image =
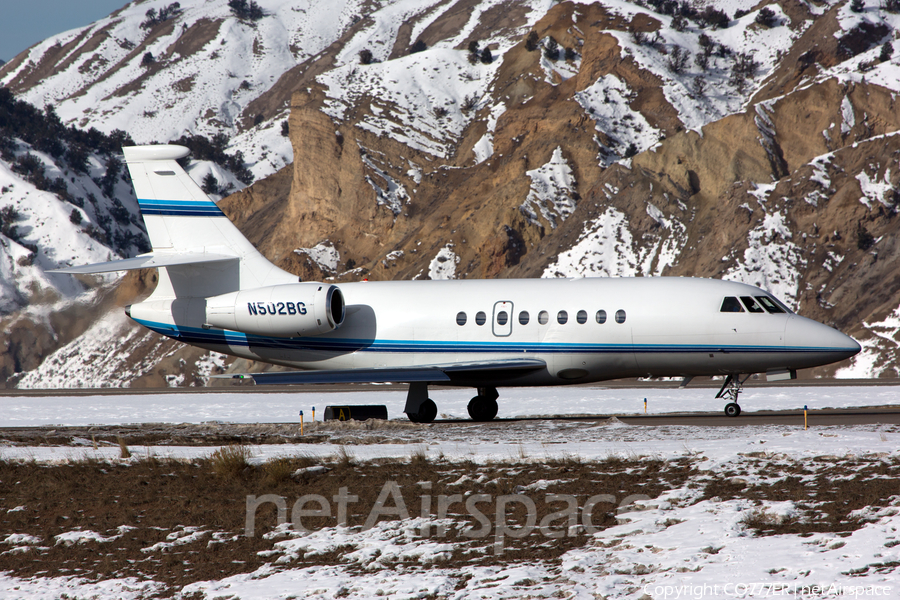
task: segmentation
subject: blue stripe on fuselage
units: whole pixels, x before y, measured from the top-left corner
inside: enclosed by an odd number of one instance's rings
[[[260,336],[231,331],[185,327],[136,319],[138,323],[156,332],[189,344],[210,344],[305,351],[356,352],[421,353],[435,352],[448,353],[614,353],[629,352],[638,354],[665,353],[741,352],[752,353],[839,352],[841,348],[811,347],[700,345],[658,344],[633,345],[586,343],[528,343],[505,341],[428,341],[333,338],[329,337],[279,338]]]

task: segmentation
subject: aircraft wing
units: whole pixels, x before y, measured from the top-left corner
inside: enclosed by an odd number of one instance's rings
[[[259,385],[288,384],[361,383],[373,383],[452,382],[456,376],[464,376],[476,374],[487,374],[493,371],[508,371],[515,370],[524,371],[541,369],[546,366],[545,361],[538,359],[508,359],[502,360],[403,367],[366,368],[337,370],[317,370],[259,373],[212,376],[216,378],[240,379],[251,378]]]
[[[236,260],[240,257],[207,253],[173,253],[169,254],[143,255],[134,258],[65,268],[48,271],[50,273],[81,274],[92,274],[119,271],[203,263]]]

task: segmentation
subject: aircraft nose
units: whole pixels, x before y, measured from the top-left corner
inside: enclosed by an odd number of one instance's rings
[[[787,323],[785,331],[785,346],[802,351],[817,353],[826,363],[835,362],[849,358],[860,352],[861,346],[856,340],[830,327],[810,319],[794,316]]]

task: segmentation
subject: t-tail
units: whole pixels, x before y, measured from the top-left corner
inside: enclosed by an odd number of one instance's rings
[[[62,269],[57,273],[88,274],[158,267],[159,277],[155,290],[144,302],[130,306],[126,311],[131,318],[148,327],[170,336],[180,338],[203,337],[205,332],[220,330],[239,332],[242,336],[293,337],[319,334],[336,329],[344,319],[343,299],[337,286],[314,282],[301,283],[297,277],[273,265],[246,238],[176,161],[190,154],[187,148],[174,145],[126,146],[123,150],[153,252],[129,259]]]

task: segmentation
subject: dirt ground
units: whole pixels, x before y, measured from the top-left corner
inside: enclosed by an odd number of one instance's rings
[[[348,507],[346,523],[353,532],[361,529],[387,487],[395,483],[398,496],[388,498],[387,507],[403,503],[412,517],[425,516],[432,525],[420,534],[453,549],[434,559],[446,567],[531,561],[557,561],[564,552],[592,542],[586,531],[554,513],[561,504],[543,500],[547,493],[571,495],[582,508],[589,498],[604,495],[594,508],[589,523],[598,530],[614,525],[630,508],[621,500],[638,495],[652,500],[667,490],[685,487],[696,490],[698,499],[794,500],[805,511],[790,519],[774,521],[764,511],[747,515],[746,526],[758,535],[828,531],[843,533],[862,527],[864,520],[850,514],[867,506],[887,506],[897,491],[900,461],[874,457],[803,463],[761,456],[732,471],[714,475],[700,468],[703,459],[690,457],[669,461],[643,457],[588,462],[577,458],[535,461],[525,458],[494,463],[454,462],[415,453],[408,458],[359,462],[344,448],[326,461],[306,457],[277,459],[251,465],[247,448],[236,444],[213,452],[205,459],[183,460],[147,458],[106,461],[87,459],[52,465],[25,460],[0,460],[0,571],[19,577],[75,575],[90,580],[129,577],[160,582],[167,586],[159,595],[168,597],[189,583],[251,572],[268,563],[277,569],[343,563],[352,546],[286,557],[276,544],[294,534],[278,524],[276,504],[264,501],[255,511],[254,535],[246,536],[248,498],[282,497],[288,507],[301,496],[315,494],[330,500],[346,489],[358,499]],[[466,510],[462,495],[485,494],[486,500],[478,507],[483,515],[494,516],[499,498],[526,494],[537,500],[533,523],[547,522],[560,537],[532,534],[521,538],[509,537],[501,555],[493,550],[494,537],[472,537],[464,532],[480,526],[477,516]],[[301,524],[312,532],[336,527],[338,514],[306,517]],[[513,529],[529,522],[524,503],[507,504],[505,518]],[[426,568],[419,558],[397,559],[397,567]],[[442,497],[451,500],[443,522],[437,506]],[[759,477],[760,473],[782,473],[777,481]],[[434,525],[445,522],[445,532]]]

